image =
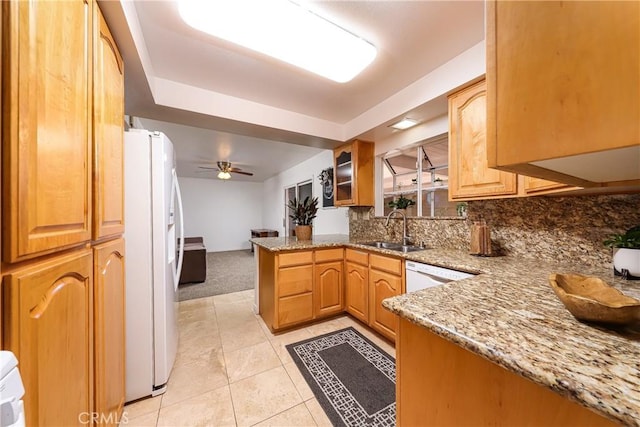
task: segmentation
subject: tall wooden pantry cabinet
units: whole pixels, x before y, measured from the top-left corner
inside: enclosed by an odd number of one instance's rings
[[[123,146],[124,83],[122,59],[95,0],[74,0],[62,2],[15,0],[1,3],[2,74],[2,348],[16,353],[25,388],[25,412],[27,425],[81,425],[91,419],[97,424],[117,425],[124,404],[124,272]]]

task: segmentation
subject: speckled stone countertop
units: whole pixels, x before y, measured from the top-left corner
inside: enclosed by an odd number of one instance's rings
[[[548,276],[553,273],[575,273],[599,277],[628,295],[640,299],[640,282],[626,281],[614,277],[612,271],[581,265],[555,264],[509,257],[475,257],[462,251],[433,249],[405,254],[394,251],[376,249],[342,235],[317,236],[310,242],[297,242],[295,238],[257,238],[252,240],[260,246],[275,251],[341,246],[360,248],[398,256],[406,259],[478,274],[471,278],[387,299],[382,304],[400,316],[491,361],[623,424],[640,426],[640,323],[624,329],[614,330],[578,322],[565,308],[548,285]]]

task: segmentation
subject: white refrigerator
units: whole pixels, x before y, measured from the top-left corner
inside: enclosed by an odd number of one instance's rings
[[[136,129],[125,132],[125,241],[127,257],[126,274],[126,402],[149,396],[164,393],[176,357],[178,341],[177,310],[177,289],[182,263],[183,249],[181,244],[184,240],[182,205],[175,167],[175,157],[172,143],[165,134]]]

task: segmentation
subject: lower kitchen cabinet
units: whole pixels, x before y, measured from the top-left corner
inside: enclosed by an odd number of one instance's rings
[[[313,285],[313,264],[298,266],[278,268],[276,286],[277,292],[276,311],[277,315],[274,324],[274,328],[279,328],[292,325],[313,319],[313,301],[312,297]]]
[[[394,342],[397,328],[398,317],[394,314],[382,307],[382,300],[398,295],[404,292],[403,284],[404,280],[404,265],[402,259],[372,253],[369,257],[369,326]]]
[[[398,316],[382,307],[382,300],[401,294],[402,284],[402,276],[397,275],[382,271],[370,269],[369,274],[369,300],[370,304],[369,311],[369,325],[378,332],[390,339],[395,341],[395,337],[398,323]]]
[[[344,310],[343,283],[343,261],[334,261],[328,263],[316,264],[314,268],[314,315],[318,318],[340,313]]]
[[[594,412],[556,393],[494,363],[405,319],[400,319],[396,349],[397,387],[396,392],[397,426],[415,426],[428,424],[434,426],[584,426],[612,426],[616,424]]]
[[[382,307],[382,300],[403,293],[404,267],[402,259],[361,250],[337,248],[277,253],[259,247],[259,297],[260,313],[266,323],[272,331],[288,328],[313,320],[341,313],[345,311],[391,340],[395,340],[397,325],[397,316]]]
[[[80,424],[79,416],[93,412],[94,363],[93,358],[93,269],[91,249],[82,249],[76,252],[47,260],[11,272],[4,277],[5,326],[4,347],[14,353],[18,359],[25,390],[25,416],[29,426],[74,425]]]
[[[94,320],[95,340],[94,344],[95,352],[95,412],[101,416],[97,419],[104,425],[116,425],[123,411],[125,396],[125,278],[124,251],[124,239],[117,239],[94,247]]]
[[[345,261],[345,305],[346,311],[359,320],[367,324],[369,321],[368,293],[369,281],[369,271],[367,265],[361,265],[351,261]]]
[[[314,307],[314,317],[319,318],[341,313],[344,309],[344,281],[343,276],[344,272],[343,268],[344,250],[340,248],[334,249],[316,250],[314,254],[314,289],[313,293]]]

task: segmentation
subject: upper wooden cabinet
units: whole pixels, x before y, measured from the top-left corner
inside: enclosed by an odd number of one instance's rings
[[[531,2],[491,1],[487,2],[488,161],[489,166],[582,187],[607,187],[640,186],[640,2],[567,2],[563,1]]]
[[[334,206],[374,206],[374,143],[365,141],[355,140],[334,150]]]
[[[470,199],[513,196],[517,194],[517,178],[515,174],[489,168],[487,163],[486,126],[487,109],[486,100],[486,88],[485,81],[481,81],[454,94],[449,97],[449,196],[450,200],[461,199]]]
[[[457,201],[540,195],[561,192],[565,193],[578,189],[566,184],[527,176],[523,176],[490,168],[487,161],[487,143],[486,134],[487,124],[486,85],[484,80],[457,92],[449,97],[449,116],[450,124],[449,147],[449,200]]]
[[[545,194],[550,193],[556,191],[561,191],[566,190],[572,188],[572,187],[566,184],[559,183],[543,179],[525,176],[523,180],[523,189],[526,195],[531,195],[544,193]]]
[[[3,149],[2,191],[3,205],[3,259],[8,262],[14,262],[75,245],[91,239],[91,104],[92,26],[91,22],[93,3],[81,0],[61,2],[53,1],[32,2],[22,1],[2,2],[3,14],[3,82],[2,93],[3,127],[2,131]]]
[[[94,44],[93,125],[93,239],[98,240],[107,236],[118,235],[124,232],[123,148],[124,116],[124,65],[116,45],[99,8],[95,6],[94,21],[97,31],[94,31]]]
[[[3,347],[15,353],[20,363],[19,367],[26,392],[24,398],[26,419],[29,426],[68,426],[81,424],[79,416],[86,413],[88,418],[93,410],[93,318],[92,257],[90,249],[82,249],[74,253],[18,270],[4,277],[4,293],[7,321]]]

